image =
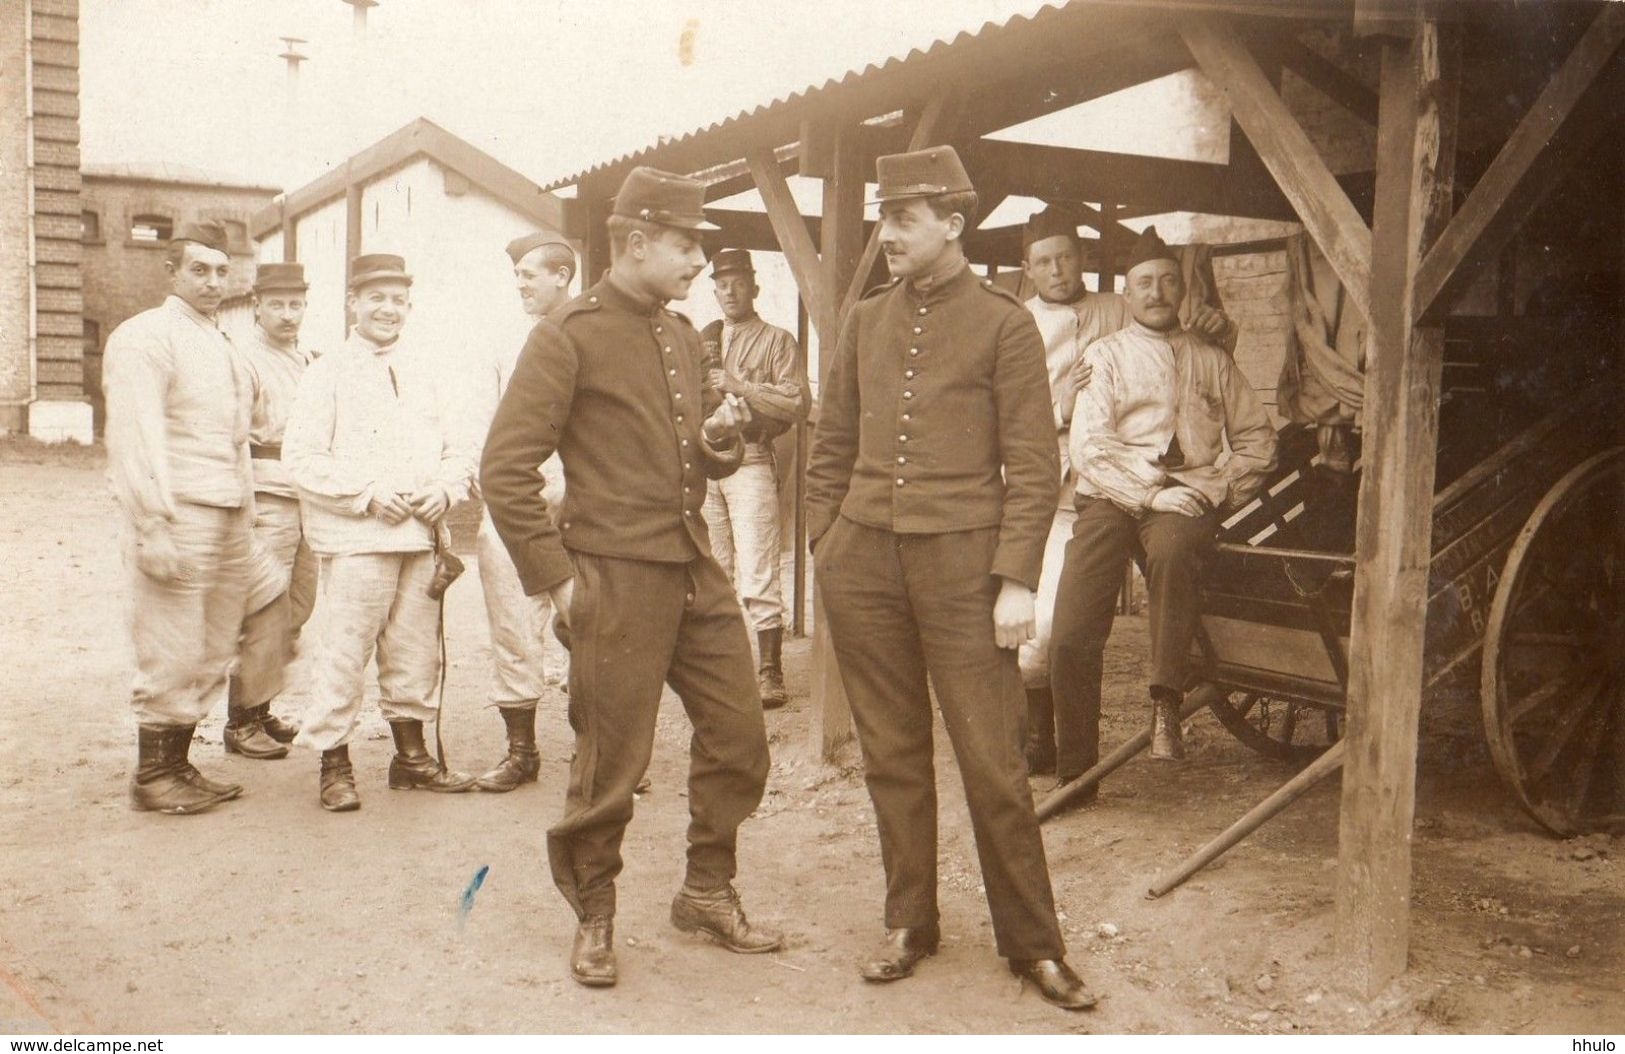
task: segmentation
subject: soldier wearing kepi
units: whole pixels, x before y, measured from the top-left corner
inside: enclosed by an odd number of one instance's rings
[[[347,746],[359,719],[367,664],[376,650],[381,709],[389,723],[396,750],[389,767],[389,787],[451,793],[472,790],[474,778],[447,769],[426,750],[424,724],[438,717],[441,609],[429,590],[445,535],[441,522],[451,505],[467,496],[475,468],[477,441],[434,353],[401,338],[410,309],[410,277],[401,256],[371,253],[352,260],[347,305],[356,322],[348,341],[311,364],[301,381],[283,442],[283,460],[301,496],[308,540],[321,562],[320,633],[312,663],[312,696],[296,743],[321,751],[320,804],[331,812],[360,808]]]
[[[177,231],[165,258],[172,291],[162,305],[133,316],[109,335],[104,364],[109,478],[124,516],[126,562],[133,592],[132,633],[137,668],[131,703],[138,723],[138,766],[129,789],[132,809],[177,814],[198,813],[242,794],[241,786],[210,781],[189,763],[188,754],[195,726],[226,687],[247,599],[253,501],[248,448],[252,386],[244,360],[214,322],[230,268],[225,231],[218,224],[189,224]]]
[[[970,271],[960,240],[976,214],[976,191],[951,147],[879,158],[880,240],[895,281],[859,302],[841,330],[807,470],[807,515],[832,640],[865,761],[865,778],[876,811],[887,884],[884,942],[861,969],[868,981],[897,981],[938,948],[936,802],[932,739],[932,688],[961,770],[999,953],[1050,1002],[1072,1010],[1091,1007],[1095,1000],[1067,964],[1023,756],[1024,699],[1015,649],[1033,634],[1033,597],[1060,475],[1041,335],[1018,300]]]
[[[538,778],[541,758],[536,744],[536,710],[548,682],[544,642],[552,605],[546,592],[527,597],[512,561],[486,509],[477,536],[479,573],[489,622],[493,656],[492,704],[500,710],[508,738],[506,756],[477,780],[481,791],[506,793]],[[511,260],[523,310],[532,321],[541,319],[568,299],[568,287],[577,266],[573,249],[561,236],[537,231],[512,240],[505,249]],[[509,342],[496,345],[492,361],[475,379],[482,436],[511,377],[521,344]],[[556,508],[563,496],[563,470],[555,456],[543,468],[548,505]]]
[[[748,621],[757,633],[759,657],[758,684],[764,708],[774,709],[787,703],[782,667],[784,608],[780,570],[781,529],[774,439],[805,416],[805,397],[796,369],[799,348],[793,335],[760,319],[754,308],[759,289],[750,254],[747,250],[729,249],[716,252],[711,265],[716,297],[725,317],[706,327],[701,336],[717,361],[708,383],[745,401],[752,419],[744,428],[745,454],[738,472],[710,483],[704,509],[712,550],[725,574],[734,582]]]
[[[574,979],[587,986],[610,986],[618,979],[612,936],[622,837],[633,812],[635,788],[650,760],[662,683],[671,684],[693,723],[688,792],[691,817],[686,878],[670,909],[679,930],[703,932],[737,953],[761,953],[779,948],[782,938],[748,923],[735,890],[737,828],[761,800],[769,765],[765,725],[744,624],[730,584],[711,554],[701,511],[707,480],[734,472],[744,452],[739,430],[750,414],[742,400],[704,387],[700,335],[664,303],[684,297],[702,268],[703,184],[641,166],[631,171],[616,197],[608,226],[613,266],[607,276],[533,328],[487,437],[480,476],[488,507],[528,594],[548,592],[571,647],[569,712],[577,740],[563,819],[547,833],[553,879],[580,919],[569,967]],[[541,464],[556,448],[564,462],[569,488],[556,525],[542,494]]]
[[[304,541],[297,493],[281,461],[282,439],[297,387],[311,356],[298,342],[309,288],[300,263],[264,263],[257,269],[253,290],[254,332],[242,351],[252,379],[253,399],[250,440],[255,496],[254,535],[257,555],[251,575],[250,615],[245,619],[240,645],[241,670],[231,681],[224,741],[227,752],[259,759],[284,758],[299,728],[270,713],[271,701],[283,688],[293,640],[309,618],[316,595],[316,560]]]
[[[1276,435],[1248,381],[1225,352],[1180,324],[1178,310],[1185,286],[1176,254],[1148,227],[1134,248],[1125,274],[1132,325],[1090,345],[1085,354],[1092,369],[1091,381],[1076,398],[1070,440],[1071,460],[1077,471],[1076,526],[1066,550],[1056,597],[1052,662],[1058,724],[1077,713],[1085,717],[1087,739],[1061,728],[1060,746],[1081,740],[1092,756],[1097,750],[1103,653],[1126,560],[1135,552],[1143,554],[1150,599],[1152,757],[1174,761],[1184,756],[1179,715],[1188,658],[1199,616],[1201,564],[1212,545],[1223,511],[1245,505],[1263,484],[1276,460]]]

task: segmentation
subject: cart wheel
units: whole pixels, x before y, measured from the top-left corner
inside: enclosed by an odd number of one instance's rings
[[[1239,691],[1225,692],[1212,692],[1208,705],[1223,726],[1245,745],[1270,758],[1296,764],[1307,763],[1329,748],[1341,735],[1341,716],[1337,710],[1316,704]]]
[[[1486,735],[1494,765],[1523,808],[1549,831],[1565,836],[1619,823],[1625,809],[1625,569],[1625,448],[1616,448],[1590,458],[1565,475],[1543,498],[1513,543],[1486,622],[1480,691]]]

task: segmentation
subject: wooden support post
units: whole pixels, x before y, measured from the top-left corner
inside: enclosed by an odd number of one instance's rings
[[[793,484],[793,563],[794,567],[792,633],[796,637],[806,636],[807,595],[808,576],[807,527],[805,508],[806,483],[805,476],[811,433],[807,420],[801,419],[795,424],[795,458]],[[798,374],[805,391],[808,379],[809,322],[805,305],[798,297],[796,334],[799,353]]]
[[[1106,226],[1115,224],[1116,204],[1102,201],[1100,211],[1101,219],[1099,248],[1098,267],[1098,292],[1110,293],[1115,291],[1116,265],[1116,255],[1106,236]]]
[[[1219,16],[1187,14],[1180,21],[1180,33],[1204,73],[1225,92],[1232,106],[1232,113],[1356,305],[1369,318],[1367,293],[1371,285],[1372,238],[1370,229],[1277,91],[1231,26]]]
[[[346,289],[351,275],[351,267],[355,258],[362,254],[363,236],[362,211],[363,189],[360,184],[351,180],[346,187],[346,214],[345,269]],[[351,313],[347,308],[344,313],[345,319],[344,338],[347,339],[353,322]]]
[[[583,226],[580,236],[582,244],[581,274],[583,288],[593,285],[610,269],[612,259],[606,223],[613,201],[613,196],[618,187],[598,178],[590,176],[583,179],[577,189],[578,200]]]
[[[283,258],[284,262],[296,262],[298,258],[297,223],[298,217],[292,214],[288,206],[286,195],[284,194],[281,201],[281,218]]]
[[[1625,4],[1603,4],[1590,27],[1510,136],[1423,261],[1416,281],[1417,313],[1424,316],[1437,305],[1444,306],[1473,280],[1480,264],[1493,260],[1559,179],[1565,168],[1581,159],[1589,145],[1606,130],[1617,128],[1618,91],[1625,80],[1625,63],[1617,58],[1625,39]]]
[[[1437,422],[1443,351],[1442,331],[1417,329],[1412,288],[1423,249],[1448,219],[1454,152],[1456,70],[1453,58],[1443,58],[1438,23],[1416,18],[1410,38],[1383,40],[1370,295],[1370,344],[1365,382],[1364,467],[1359,490],[1344,781],[1342,787],[1336,917],[1338,960],[1360,995],[1373,996],[1405,969],[1408,950],[1412,832],[1437,443]]]

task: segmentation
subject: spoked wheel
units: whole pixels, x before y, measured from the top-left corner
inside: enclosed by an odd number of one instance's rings
[[[1331,707],[1256,693],[1236,691],[1227,692],[1214,692],[1209,701],[1209,707],[1223,726],[1245,745],[1270,758],[1296,764],[1307,763],[1329,748],[1341,735],[1341,712]]]
[[[1562,837],[1625,822],[1625,555],[1625,448],[1616,448],[1590,458],[1565,475],[1541,501],[1512,546],[1486,622],[1480,695],[1488,744],[1496,768],[1523,808],[1543,826]]]

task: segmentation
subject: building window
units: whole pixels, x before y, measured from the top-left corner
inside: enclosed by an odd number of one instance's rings
[[[93,210],[83,210],[81,214],[81,240],[85,243],[98,243],[102,241],[99,225],[99,214]]]
[[[173,230],[173,223],[169,217],[153,214],[142,214],[134,217],[131,222],[129,236],[131,241],[141,243],[164,243],[170,240]]]

